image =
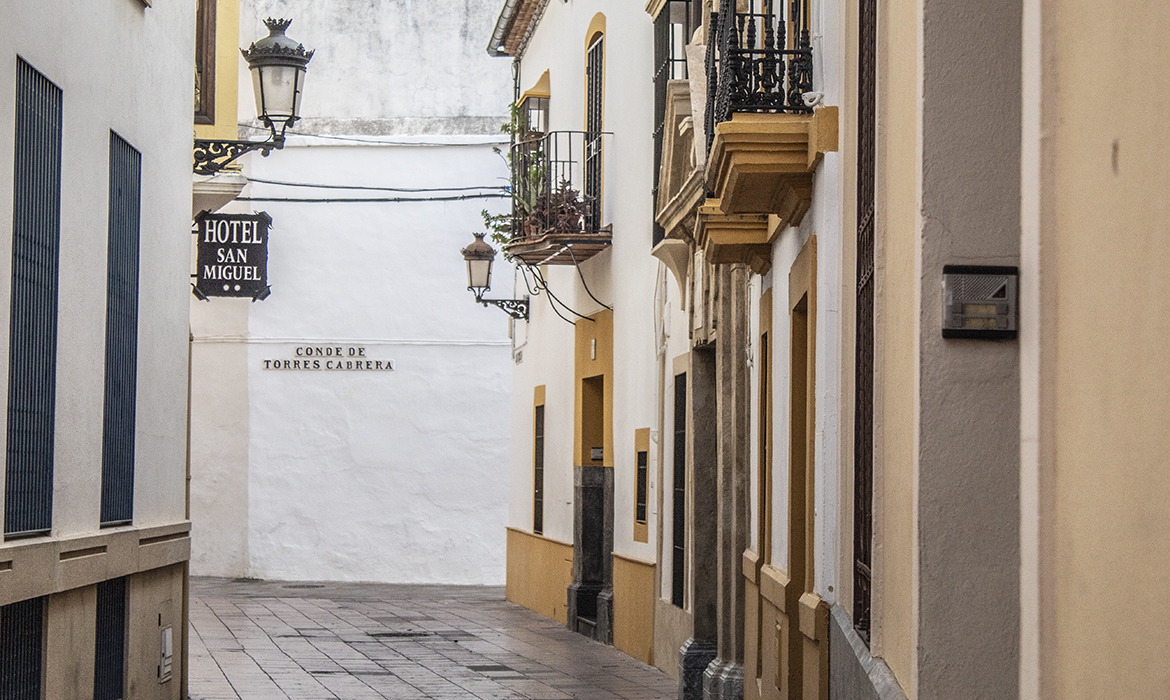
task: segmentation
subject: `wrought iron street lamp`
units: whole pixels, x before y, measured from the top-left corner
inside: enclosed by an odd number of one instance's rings
[[[241,52],[251,69],[259,118],[271,132],[266,141],[229,141],[196,139],[194,143],[194,173],[212,175],[246,153],[258,150],[266,157],[272,149],[283,149],[286,130],[298,120],[305,73],[314,51],[306,51],[305,47],[284,34],[292,20],[268,18],[265,23],[271,33]]]
[[[528,299],[486,299],[482,296],[490,289],[492,265],[497,252],[484,240],[484,233],[474,233],[475,240],[461,251],[467,265],[468,281],[468,289],[474,293],[476,301],[486,307],[490,304],[498,307],[515,319],[528,320],[529,303]]]

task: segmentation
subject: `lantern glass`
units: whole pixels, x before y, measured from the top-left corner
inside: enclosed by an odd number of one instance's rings
[[[291,124],[299,118],[300,103],[303,90],[305,70],[303,66],[279,65],[256,65],[252,66],[254,88],[258,114],[274,123],[286,123]]]
[[[490,287],[491,271],[492,263],[492,259],[467,259],[469,287],[473,289],[487,291]]]

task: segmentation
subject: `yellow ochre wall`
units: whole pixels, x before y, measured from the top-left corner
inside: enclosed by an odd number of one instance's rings
[[[215,107],[214,124],[195,124],[195,138],[233,140],[238,138],[238,103],[240,47],[239,26],[240,9],[239,0],[216,0],[215,61]]]
[[[572,583],[573,545],[514,529],[507,528],[506,574],[506,599],[553,619],[563,624],[567,623],[566,601],[568,588]]]
[[[655,594],[654,593],[655,564],[620,555],[613,554],[613,642],[615,647],[627,654],[648,664],[653,664]]]
[[[918,330],[920,285],[917,210],[917,129],[921,118],[918,107],[918,3],[911,0],[891,0],[880,4],[878,41],[877,94],[878,114],[876,216],[876,273],[874,465],[875,500],[874,509],[873,653],[884,658],[911,698],[917,697],[912,684],[916,639],[915,628],[916,568],[915,491],[917,456]]]
[[[1040,696],[1051,700],[1170,697],[1170,646],[1164,624],[1170,613],[1170,470],[1170,314],[1166,313],[1170,290],[1170,148],[1166,122],[1170,104],[1166,67],[1170,64],[1170,3],[1123,0],[1102,5],[1084,0],[1041,0],[1041,15],[1040,268],[1041,300],[1039,436],[1040,472]]]
[[[584,319],[578,319],[575,329],[575,410],[574,453],[576,465],[614,467],[613,414],[613,311],[605,310]],[[604,395],[603,400],[604,458],[600,464],[590,460],[590,446],[583,443],[583,379],[603,376]],[[591,350],[596,340],[596,354],[595,359]]]

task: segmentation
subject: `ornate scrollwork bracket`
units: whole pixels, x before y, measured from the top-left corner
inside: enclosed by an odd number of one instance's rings
[[[263,141],[226,141],[195,139],[194,144],[194,173],[202,175],[214,175],[231,163],[248,152],[259,151],[266,157],[274,149],[279,149],[283,147],[283,138]]]
[[[476,300],[484,306],[493,305],[502,310],[514,319],[527,321],[529,317],[529,301],[527,298],[523,299],[487,299],[477,295]]]

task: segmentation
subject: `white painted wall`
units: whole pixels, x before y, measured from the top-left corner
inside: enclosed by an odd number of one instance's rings
[[[588,26],[598,12],[606,15],[604,130],[613,134],[606,142],[602,223],[613,225],[613,247],[580,265],[592,293],[614,309],[614,552],[646,561],[656,561],[657,515],[657,448],[652,442],[650,451],[648,507],[649,543],[633,542],[636,461],[633,432],[642,427],[657,431],[657,365],[654,332],[655,283],[658,262],[649,255],[652,237],[653,101],[651,97],[653,35],[652,22],[642,4],[619,0],[564,3],[550,1],[521,63],[521,91],[531,88],[547,69],[550,80],[550,125],[552,130],[583,130],[585,114],[585,57]],[[532,531],[532,394],[534,386],[546,385],[546,453],[544,535],[563,542],[573,542],[573,414],[574,408],[573,327],[553,314],[544,295],[535,299],[521,362],[515,368],[509,525]],[[573,266],[549,266],[544,273],[557,297],[582,314],[591,315],[602,308],[587,295]]]
[[[53,535],[60,538],[99,531],[108,237],[108,182],[110,130],[115,131],[142,153],[142,184],[137,419],[134,526],[151,526],[184,520],[187,329],[187,235],[191,182],[189,173],[194,12],[191,4],[158,3],[153,9],[131,0],[97,5],[77,0],[48,3],[5,3],[0,24],[0,329],[0,397],[7,397],[11,295],[15,80],[18,55],[63,90],[63,118]]]
[[[508,319],[502,312],[473,305],[460,250],[482,226],[481,208],[500,209],[502,200],[342,203],[238,201],[231,211],[267,211],[273,218],[267,275],[273,296],[258,304],[222,299],[192,303],[199,405],[193,406],[193,573],[292,580],[352,580],[424,583],[498,584],[503,582],[511,361]],[[241,44],[266,15],[293,17],[289,34],[318,51],[309,67],[301,131],[328,137],[296,137],[269,158],[250,157],[244,173],[257,179],[399,188],[498,186],[507,175],[505,164],[491,149],[511,95],[509,65],[491,60],[479,45],[494,21],[493,1],[478,0],[438,13],[418,5],[302,2],[245,3]],[[265,369],[264,360],[295,359],[298,346],[362,347],[368,359],[394,362],[394,371],[340,372]],[[309,189],[252,183],[241,198],[416,197],[451,194]],[[510,295],[508,267],[501,263],[493,296]],[[241,91],[241,113],[251,116],[250,82]],[[465,70],[449,70],[457,58]]]

